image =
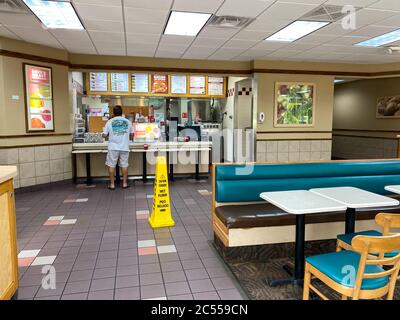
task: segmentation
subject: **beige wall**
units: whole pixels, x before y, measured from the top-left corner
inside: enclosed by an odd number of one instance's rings
[[[400,78],[388,78],[384,79],[376,79],[362,80],[335,85],[333,124],[334,129],[348,129],[371,130],[389,130],[400,131],[400,118],[396,119],[376,119],[376,111],[377,99],[380,97],[395,95],[400,95]]]
[[[257,132],[269,132],[267,133],[257,133],[257,139],[308,139],[306,138],[323,139],[330,138],[331,134],[328,132],[332,130],[333,99],[334,89],[334,76],[279,74],[255,74],[256,84],[257,87],[254,99],[254,103],[258,112],[265,112],[265,120],[263,124],[257,124]],[[292,128],[274,127],[274,115],[275,85],[276,82],[308,82],[316,84],[316,95],[314,115],[316,124],[312,127],[300,127]],[[312,133],[316,131],[329,131],[326,133]],[[298,130],[305,133],[294,133],[290,134],[290,132],[298,132]]]

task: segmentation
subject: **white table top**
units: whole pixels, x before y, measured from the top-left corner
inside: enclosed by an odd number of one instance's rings
[[[265,192],[260,194],[260,197],[265,200],[280,208],[288,213],[293,214],[308,214],[325,212],[344,211],[348,208],[345,205],[341,204],[336,201],[331,200],[306,190],[295,190],[293,191]]]
[[[15,166],[0,166],[0,183],[2,183],[11,179],[17,176],[17,167]]]
[[[310,191],[314,193],[325,197],[332,200],[335,200],[345,205],[349,208],[369,208],[391,206],[395,206],[399,205],[399,201],[391,198],[353,187],[334,187],[332,188],[321,188],[311,189]]]
[[[385,190],[389,191],[393,193],[400,194],[400,185],[388,185],[390,186],[386,186],[385,189]]]

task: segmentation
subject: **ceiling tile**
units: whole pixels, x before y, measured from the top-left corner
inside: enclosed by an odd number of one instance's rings
[[[330,40],[332,41],[327,42],[327,44],[343,45],[347,46],[351,46],[354,44],[368,39],[368,37],[354,36],[342,36],[344,37],[340,37]]]
[[[215,13],[216,11],[221,5],[224,1],[225,0],[174,0],[173,9],[173,10],[180,11],[196,12],[207,13]]]
[[[158,44],[140,44],[140,45],[133,43],[128,43],[127,46],[128,50],[139,51],[145,52],[144,51],[148,52],[152,51],[154,55],[154,53],[157,48]]]
[[[140,34],[138,33],[147,34],[161,34],[164,28],[164,24],[148,23],[141,23],[127,22],[126,20],[125,24],[126,28],[126,32],[129,33]]]
[[[393,17],[382,20],[376,23],[375,24],[375,25],[391,27],[400,28],[400,14],[394,16]]]
[[[275,2],[271,0],[245,0],[247,1],[239,0],[226,0],[217,12],[217,15],[225,15],[238,16],[254,18],[260,14],[272,4]]]
[[[126,54],[125,48],[107,48],[101,47],[97,49],[99,53],[99,54],[104,55],[110,55],[125,56]]]
[[[382,0],[375,3],[370,6],[372,8],[382,9],[391,10],[396,10],[400,11],[400,1],[396,0]]]
[[[288,43],[284,42],[263,41],[261,41],[253,47],[252,48],[252,49],[257,50],[276,50],[284,47],[288,45]]]
[[[394,28],[392,27],[387,27],[370,25],[361,28],[354,31],[347,35],[354,36],[362,36],[366,37],[371,38],[387,33],[394,30]]]
[[[212,48],[219,47],[224,44],[227,40],[226,38],[213,38],[201,37],[197,37],[193,43],[192,46],[208,47]]]
[[[75,4],[83,4],[100,5],[119,6],[121,5],[121,0],[73,0],[71,1]]]
[[[224,47],[227,48],[231,48],[242,49],[246,50],[252,47],[256,44],[259,43],[259,40],[230,40],[224,44]]]
[[[89,33],[93,41],[103,41],[113,43],[124,43],[125,41],[125,37],[124,33],[111,32],[91,31]]]
[[[160,43],[182,45],[186,45],[186,46],[191,44],[195,38],[194,36],[188,36],[170,35],[163,35],[162,34]]]
[[[79,42],[91,41],[88,35],[88,33],[84,30],[74,30],[57,29],[53,29],[48,31],[53,34],[58,40],[64,39]]]
[[[163,51],[180,53],[181,55],[187,50],[188,46],[189,45],[174,45],[163,42],[165,43],[160,43],[158,46],[158,51]]]
[[[343,27],[341,22],[339,21],[334,23],[333,23],[326,26],[318,30],[318,34],[336,35],[338,36],[347,34],[353,32],[354,30],[346,28]]]
[[[35,18],[32,14],[9,14],[2,12],[0,12],[0,23],[7,26],[33,27],[36,28],[41,27],[41,24],[39,20]]]
[[[65,46],[64,44],[62,45],[66,48],[65,49],[72,53],[89,54],[93,54],[93,55],[97,54],[97,53],[93,46],[89,47],[79,46],[80,45],[74,46]]]
[[[112,6],[84,4],[76,4],[76,8],[80,17],[84,20],[88,19],[89,20],[103,20],[118,21],[122,21],[122,6]]]
[[[356,22],[357,28],[359,28],[366,25],[373,24],[378,24],[377,22],[387,19],[396,15],[396,12],[384,10],[372,9],[366,8],[358,11],[356,17]]]
[[[227,40],[233,36],[233,35],[239,31],[238,29],[226,28],[219,28],[217,27],[207,26],[202,29],[202,30],[199,35],[199,36],[203,37],[214,38],[226,38]]]
[[[129,56],[149,57],[153,57],[155,52],[155,49],[152,50],[148,49],[144,49],[140,47],[134,46],[136,47],[129,47],[128,45],[127,52]]]
[[[208,57],[208,59],[215,60],[229,60],[241,54],[245,50],[240,49],[222,48],[218,50],[215,53]]]
[[[260,15],[258,19],[263,20],[268,20],[273,21],[278,19],[281,20],[292,20],[297,19],[309,12],[318,6],[317,4],[292,3],[291,3],[277,2],[271,6],[261,15]]]
[[[163,24],[166,22],[169,12],[168,10],[142,9],[144,8],[132,8],[129,7],[125,8],[125,19],[126,23],[146,23]]]
[[[182,55],[181,53],[173,51],[169,51],[157,50],[156,54],[155,52],[155,57],[164,58],[176,58],[176,59],[181,57]]]
[[[120,21],[100,20],[87,20],[87,19],[83,21],[84,27],[85,25],[86,30],[91,31],[107,31],[120,32],[124,32],[124,26],[122,20]]]
[[[367,7],[378,0],[337,0],[329,0],[324,4],[333,5],[337,5],[341,6],[350,5],[348,4],[358,7]]]
[[[171,6],[172,2],[172,0],[124,0],[124,7],[144,8],[149,9],[160,9],[169,10]]]
[[[21,39],[20,37],[10,31],[10,30],[3,26],[0,26],[0,36],[1,36],[14,39]]]
[[[264,31],[258,31],[248,30],[244,29],[246,30],[241,31],[232,38],[232,40],[263,40],[267,38],[271,33],[272,32]]]
[[[215,52],[215,49],[207,47],[191,46],[185,53],[183,57],[185,58],[198,59],[205,59],[209,56]]]
[[[128,43],[143,44],[150,44],[154,46],[157,46],[160,39],[160,35],[158,34],[135,34],[127,33],[126,35],[127,41]]]

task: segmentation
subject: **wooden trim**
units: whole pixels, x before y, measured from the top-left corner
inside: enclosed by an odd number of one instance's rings
[[[24,145],[20,145],[4,146],[0,146],[0,149],[6,149],[19,148],[36,147],[47,146],[60,145],[71,144],[72,146],[72,142],[62,142],[58,143],[50,143],[38,144]]]
[[[62,60],[58,59],[44,57],[36,55],[34,55],[23,53],[12,51],[1,49],[0,50],[0,56],[4,56],[9,57],[21,59],[36,61],[45,63],[61,65],[69,67],[70,65],[69,61]]]
[[[114,71],[116,70],[121,71],[132,71],[141,72],[164,73],[183,73],[190,74],[188,73],[199,74],[224,74],[228,75],[232,74],[239,75],[250,75],[253,73],[251,69],[244,70],[216,69],[207,69],[187,68],[157,67],[153,66],[149,67],[141,66],[128,66],[120,65],[122,66],[114,65],[100,65],[78,64],[71,64],[68,66],[72,69],[83,70],[91,70]]]
[[[0,139],[5,139],[22,138],[39,137],[44,136],[48,137],[49,136],[70,136],[73,134],[71,133],[33,133],[31,134],[27,133],[29,134],[19,135],[0,135]]]
[[[364,138],[376,139],[391,140],[397,140],[397,138],[393,137],[394,138],[389,137],[371,136],[354,135],[340,134],[332,134],[333,138],[335,136],[347,137]]]
[[[256,139],[256,141],[282,141],[293,140],[300,141],[313,140],[326,141],[330,141],[333,139],[331,138],[321,138],[312,137],[308,138],[283,138],[263,139]]]
[[[283,134],[281,133],[288,134],[294,134],[303,133],[332,133],[331,129],[326,131],[258,131],[255,133],[260,134]]]
[[[377,132],[390,133],[394,133],[398,134],[400,131],[400,130],[395,131],[393,130],[377,130],[361,129],[339,129],[333,128],[332,132],[333,131],[351,131],[368,132]]]

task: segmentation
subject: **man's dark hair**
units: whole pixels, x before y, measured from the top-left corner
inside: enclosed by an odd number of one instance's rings
[[[116,116],[122,116],[123,111],[121,106],[120,105],[116,105],[113,109],[113,114]]]

